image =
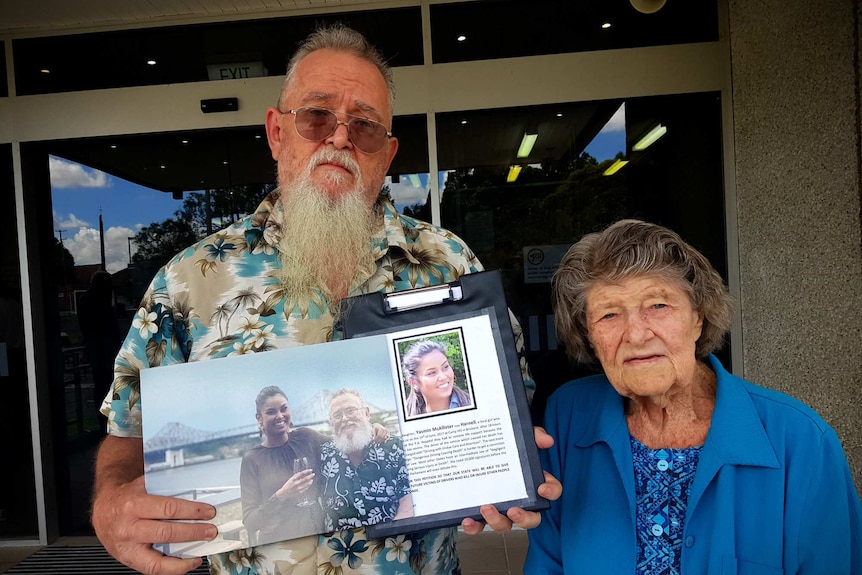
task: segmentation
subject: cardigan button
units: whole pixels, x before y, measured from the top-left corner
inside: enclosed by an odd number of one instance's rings
[[[694,544],[696,539],[692,536],[687,536],[685,540],[685,545],[687,548],[691,548]]]

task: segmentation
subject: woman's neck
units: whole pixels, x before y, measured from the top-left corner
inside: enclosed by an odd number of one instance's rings
[[[626,416],[629,432],[644,445],[653,449],[668,448],[684,448],[703,444],[709,429],[715,401],[716,378],[714,372],[699,361],[692,382],[675,390],[668,395],[657,397],[635,397],[627,399]]]
[[[270,448],[279,447],[283,445],[288,442],[289,436],[289,431],[285,431],[283,434],[272,436],[266,435],[261,445],[265,447]]]
[[[440,411],[445,410],[449,408],[451,403],[451,399],[449,398],[436,399],[433,401],[429,401],[426,397],[426,405],[427,411],[432,412]]]

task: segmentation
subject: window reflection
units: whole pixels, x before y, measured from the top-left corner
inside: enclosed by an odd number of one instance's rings
[[[322,23],[344,22],[362,32],[381,51],[393,67],[422,64],[421,18],[418,6],[337,14],[322,14],[284,18],[267,18],[219,23],[19,39],[13,41],[17,90],[19,95],[41,94],[85,90],[240,78],[258,75],[279,76],[284,74],[289,55],[298,43]]]
[[[12,161],[11,144],[0,145],[0,241],[0,326],[0,386],[3,390],[3,400],[0,404],[0,437],[4,438],[4,458],[7,463],[5,472],[0,473],[0,538],[34,538],[38,536],[34,466],[27,367],[24,336],[24,311],[22,299]]]
[[[469,243],[486,268],[502,271],[508,303],[523,325],[530,364],[540,388],[533,415],[539,415],[547,393],[576,374],[556,342],[550,303],[550,277],[568,247],[580,238],[621,218],[636,217],[670,226],[705,253],[720,272],[725,270],[719,95],[713,93],[445,113],[436,117],[439,165],[442,173],[441,223]],[[666,130],[646,148],[635,145],[658,124]],[[535,136],[529,151],[524,148],[525,134]],[[615,171],[608,170],[618,161],[627,162]]]
[[[431,221],[431,214],[429,173],[399,174],[385,177],[384,192],[388,196],[399,213],[429,222]]]
[[[718,9],[716,0],[692,2],[679,1],[667,2],[657,13],[645,14],[637,11],[628,0],[582,0],[567,2],[556,0],[533,0],[527,5],[521,0],[487,0],[480,2],[468,2],[432,4],[430,8],[433,61],[439,63],[639,47],[714,41],[718,38]]]

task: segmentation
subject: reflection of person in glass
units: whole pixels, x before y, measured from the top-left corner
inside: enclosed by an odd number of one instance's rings
[[[410,416],[470,406],[472,402],[469,394],[455,386],[455,374],[450,364],[445,346],[440,343],[429,340],[420,340],[412,344],[402,358],[402,366],[405,378],[410,389],[406,404],[406,414]]]
[[[334,434],[333,438],[321,446],[322,501],[326,516],[326,530],[331,531],[374,524],[413,516],[405,454],[400,438],[394,436],[385,441],[374,443],[370,410],[357,391],[342,389],[335,393],[329,403],[329,415]]]
[[[263,441],[244,455],[241,464],[240,480],[243,520],[252,544],[284,540],[323,531],[323,514],[317,501],[317,484],[313,468],[294,473],[294,460],[304,458],[313,463],[320,461],[320,447],[327,437],[309,428],[292,428],[289,403],[285,394],[278,386],[269,386],[262,389],[256,399],[256,417]],[[315,501],[314,505],[302,505],[307,500]]]

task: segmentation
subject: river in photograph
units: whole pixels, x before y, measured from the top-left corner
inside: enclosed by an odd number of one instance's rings
[[[241,457],[217,460],[146,472],[146,483],[148,492],[154,494],[169,495],[186,493],[195,489],[207,488],[238,487],[240,474]]]

